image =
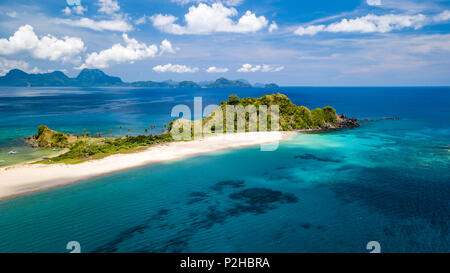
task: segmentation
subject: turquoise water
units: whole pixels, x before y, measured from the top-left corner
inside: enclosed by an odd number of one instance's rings
[[[0,203],[0,252],[69,252],[65,248],[68,241],[79,241],[83,252],[367,252],[366,245],[369,241],[380,241],[382,252],[450,252],[450,246],[450,132],[449,113],[450,88],[286,88],[282,90],[296,103],[314,107],[332,105],[340,112],[362,118],[398,116],[398,121],[387,120],[363,123],[360,128],[318,135],[297,134],[273,152],[262,152],[256,147],[219,152],[128,171],[77,184]],[[49,95],[54,90],[42,89],[27,91],[9,91],[9,99],[0,110],[1,118],[6,121],[1,129],[0,146],[8,147],[39,123],[50,124],[54,127],[75,130],[90,126],[91,130],[101,130],[121,124],[138,133],[150,121],[162,128],[162,123],[169,118],[171,104],[191,103],[194,95],[202,95],[206,103],[218,103],[230,93],[222,90],[114,89],[80,89]],[[236,90],[240,96],[256,96],[265,90]],[[112,104],[134,106],[109,108],[103,106]]]

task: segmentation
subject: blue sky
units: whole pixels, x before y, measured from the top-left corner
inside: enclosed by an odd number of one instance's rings
[[[61,70],[74,77],[83,68],[99,68],[126,81],[149,80],[210,80],[222,77],[233,79],[246,79],[252,82],[275,82],[281,85],[342,86],[450,85],[450,1],[436,0],[421,1],[411,0],[324,0],[320,1],[242,0],[127,0],[56,0],[44,1],[0,0],[0,74],[5,74],[10,68],[19,68],[29,72],[43,72]]]

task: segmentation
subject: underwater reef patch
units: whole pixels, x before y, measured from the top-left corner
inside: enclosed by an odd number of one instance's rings
[[[222,192],[225,188],[232,188],[237,189],[235,188],[240,188],[244,187],[245,183],[243,180],[228,180],[224,181],[221,181],[210,187],[213,190],[218,192]]]
[[[328,162],[337,163],[341,163],[342,161],[343,160],[334,159],[326,157],[319,157],[309,153],[305,153],[307,154],[299,155],[298,155],[294,157],[295,159],[310,160],[314,160],[322,162]]]
[[[442,215],[450,215],[450,205],[449,201],[450,191],[450,184],[448,179],[450,172],[442,172],[424,171],[418,168],[388,168],[384,167],[368,168],[360,167],[357,171],[354,176],[356,180],[348,179],[327,185],[335,194],[337,198],[343,202],[358,202],[376,209],[388,217],[415,218],[420,218],[428,221],[431,227],[437,228],[444,234],[448,234],[450,225],[450,218],[443,218]],[[360,178],[364,178],[363,182]]]

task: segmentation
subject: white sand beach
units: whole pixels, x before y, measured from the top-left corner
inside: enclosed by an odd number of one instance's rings
[[[223,150],[270,143],[281,141],[290,137],[295,132],[254,132],[250,133],[240,133],[206,137],[201,139],[184,142],[174,142],[152,146],[141,152],[111,155],[102,159],[94,160],[78,164],[29,164],[25,163],[6,167],[0,168],[0,200],[7,199],[31,193],[45,190],[91,179],[109,174],[143,166],[180,159],[201,154]]]

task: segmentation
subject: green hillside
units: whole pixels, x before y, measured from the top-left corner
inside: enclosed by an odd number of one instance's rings
[[[38,134],[32,137],[27,138],[27,142],[34,147],[57,148],[68,149],[68,152],[51,159],[40,161],[40,163],[78,163],[88,160],[101,158],[116,153],[120,153],[133,151],[156,144],[174,141],[172,134],[168,133],[175,129],[181,129],[183,124],[187,126],[183,128],[194,128],[194,123],[201,123],[202,126],[209,124],[213,124],[220,117],[213,114],[201,120],[194,121],[183,119],[178,119],[170,123],[168,127],[168,132],[158,135],[148,135],[130,136],[111,138],[101,136],[100,134],[92,135],[88,132],[84,131],[77,135],[73,135],[54,131],[46,126],[42,125],[38,127]],[[226,128],[226,105],[233,105],[235,106],[240,105],[244,107],[254,105],[259,114],[262,105],[266,105],[269,113],[272,107],[279,105],[279,118],[280,126],[279,130],[284,131],[292,131],[304,129],[319,130],[329,130],[343,128],[354,128],[360,126],[355,119],[349,119],[342,115],[338,116],[332,107],[328,106],[311,110],[304,106],[298,106],[291,102],[285,95],[279,94],[272,94],[270,95],[265,95],[259,98],[240,98],[235,95],[229,96],[228,100],[221,103],[220,107],[224,117],[222,125],[216,128],[212,125],[212,132],[223,132]],[[249,128],[248,122],[251,116],[247,114],[245,116],[245,131],[255,131],[259,128]],[[237,116],[234,116],[233,122],[234,126],[233,131],[237,131]],[[267,127],[270,131],[272,118],[269,114]],[[190,134],[194,134],[192,129]]]

